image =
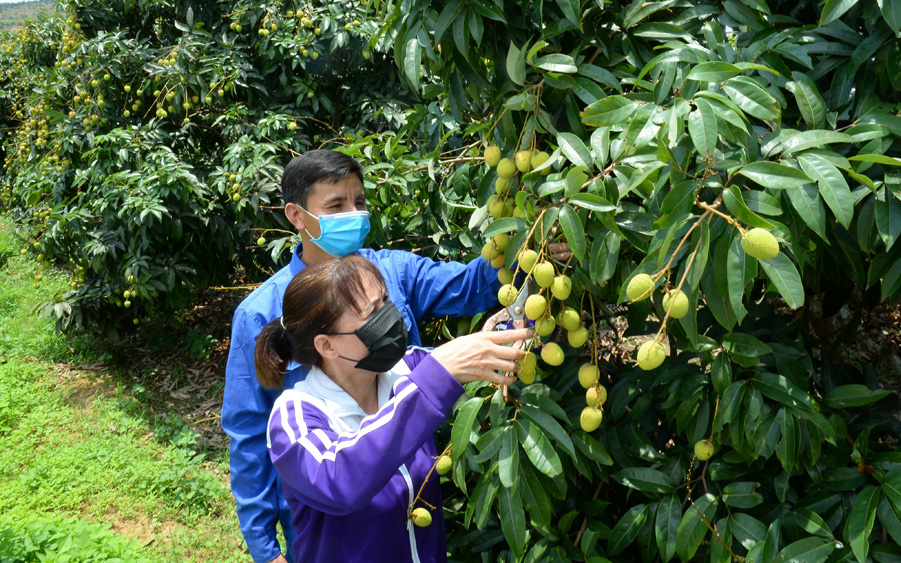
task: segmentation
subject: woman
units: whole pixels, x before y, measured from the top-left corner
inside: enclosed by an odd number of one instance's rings
[[[445,561],[446,555],[439,480],[432,475],[414,506],[414,501],[437,456],[433,435],[464,390],[461,383],[480,380],[508,386],[516,379],[495,372],[515,372],[526,352],[501,345],[531,336],[527,329],[469,335],[440,346],[431,352],[406,346],[406,328],[398,310],[389,302],[383,278],[372,262],[353,254],[302,270],[290,283],[284,296],[283,317],[265,326],[257,341],[255,359],[258,378],[265,387],[280,388],[290,359],[311,367],[306,378],[278,397],[270,418],[267,435],[271,458],[279,473],[297,537],[293,545],[296,562]],[[430,508],[433,524],[416,528],[409,517],[413,508]]]

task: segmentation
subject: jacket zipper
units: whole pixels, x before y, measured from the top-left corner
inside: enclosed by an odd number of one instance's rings
[[[408,515],[413,511],[414,491],[411,477],[404,463],[402,464],[399,469],[408,487]],[[420,560],[418,556],[414,525],[411,518],[407,517],[407,527],[410,539],[412,558],[413,563],[420,563]]]

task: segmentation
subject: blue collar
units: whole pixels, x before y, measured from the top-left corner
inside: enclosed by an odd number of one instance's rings
[[[302,270],[306,267],[306,266],[300,257],[302,254],[302,243],[298,243],[296,247],[293,249],[292,254],[291,260],[289,266],[292,279]]]

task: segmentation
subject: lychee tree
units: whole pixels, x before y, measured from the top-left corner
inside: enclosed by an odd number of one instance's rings
[[[71,274],[68,290],[46,305],[60,330],[100,330],[112,335],[150,318],[172,318],[201,290],[225,284],[238,265],[254,278],[265,276],[292,245],[293,230],[282,215],[278,185],[284,165],[293,155],[333,139],[347,145],[363,131],[379,133],[398,124],[403,109],[413,101],[382,49],[374,50],[368,44],[382,24],[368,7],[350,1],[288,4],[245,2],[85,2],[59,1],[58,10],[0,38],[0,107],[6,127],[0,133],[4,153],[0,208],[11,211],[29,251],[41,255],[41,263],[66,268]]]
[[[449,549],[455,560],[555,561],[656,560],[769,561],[888,560],[901,555],[901,477],[896,396],[880,388],[877,362],[869,355],[860,324],[876,307],[897,302],[901,285],[901,200],[899,89],[901,85],[901,2],[772,3],[731,0],[713,3],[559,1],[536,3],[451,0],[425,3],[399,2],[388,20],[399,70],[424,96],[435,83],[442,84],[464,151],[433,161],[449,186],[467,182],[477,207],[468,219],[472,249],[500,268],[499,304],[508,305],[531,286],[525,312],[537,329],[523,379],[507,391],[474,384],[459,405],[449,440],[454,466],[446,485]],[[552,261],[549,244],[566,240],[574,253],[569,262]],[[550,278],[566,280],[563,294],[554,293]]]

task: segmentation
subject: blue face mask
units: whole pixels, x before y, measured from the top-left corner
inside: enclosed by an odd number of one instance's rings
[[[335,257],[341,257],[360,250],[366,237],[370,230],[369,211],[355,211],[328,215],[317,216],[320,228],[320,234],[319,238],[313,238],[307,229],[304,229],[310,240],[325,252]],[[305,209],[298,206],[310,216],[314,216]]]

